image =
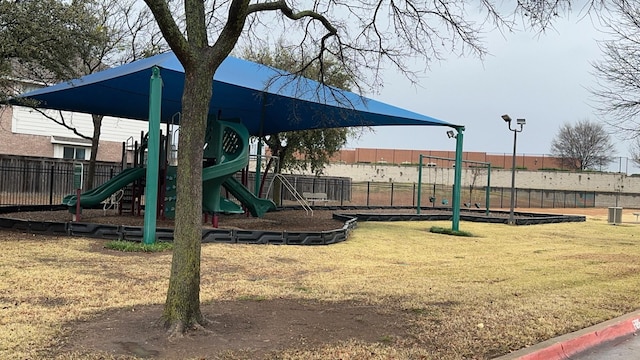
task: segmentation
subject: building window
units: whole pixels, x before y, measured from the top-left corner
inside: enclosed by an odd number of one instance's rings
[[[51,136],[51,142],[53,145],[53,154],[54,158],[60,158],[78,160],[89,160],[91,153],[91,140],[56,136]]]
[[[63,149],[63,158],[66,159],[85,160],[86,158],[85,157],[86,151],[84,148],[78,147],[64,146]]]

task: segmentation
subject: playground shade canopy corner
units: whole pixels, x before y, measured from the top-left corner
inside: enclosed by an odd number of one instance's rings
[[[289,131],[339,127],[399,125],[438,126],[458,127],[444,121],[406,110],[349,92],[340,90],[260,64],[228,56],[216,72],[212,83],[213,93],[209,111],[210,117],[239,118],[253,136]],[[163,83],[161,107],[161,122],[178,124],[184,81],[184,69],[172,51],[161,54],[52,86],[25,93],[14,99],[14,103],[20,104],[20,99],[32,99],[38,101],[40,108],[70,111],[142,120],[148,120],[151,69],[155,66],[159,68]]]

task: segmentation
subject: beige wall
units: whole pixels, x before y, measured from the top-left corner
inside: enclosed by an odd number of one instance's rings
[[[596,192],[595,207],[610,207],[617,206],[633,209],[640,209],[640,176],[628,176],[622,173],[575,173],[556,171],[535,171],[517,170],[516,175],[516,188],[521,189],[552,190],[558,190]],[[332,164],[326,168],[323,175],[349,177],[354,181],[417,183],[418,179],[418,167],[381,164]],[[431,168],[423,167],[422,184],[443,184],[447,186],[453,186],[454,168]],[[481,187],[486,186],[487,180],[486,170],[463,169],[462,176],[462,186],[468,186],[475,181],[475,187]],[[490,182],[492,187],[511,188],[511,169],[492,169]]]
[[[611,192],[640,193],[640,177],[630,176],[620,173],[574,173],[558,171],[539,171],[516,170],[516,188]],[[383,164],[331,164],[324,170],[323,175],[349,177],[356,181],[389,182],[418,183],[418,167]],[[454,168],[423,167],[422,182],[426,184],[436,183],[438,184],[453,185]],[[468,186],[475,182],[475,186],[486,186],[487,177],[485,169],[475,170],[465,168],[462,172],[462,186]],[[491,186],[500,187],[511,187],[511,170],[499,169],[492,169],[491,176]]]

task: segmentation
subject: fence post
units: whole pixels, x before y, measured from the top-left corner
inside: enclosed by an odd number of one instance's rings
[[[341,179],[340,194],[340,206],[343,206],[344,194],[344,179]]]
[[[54,179],[53,181],[54,173],[54,164],[51,164],[50,168],[49,195],[49,205],[52,205],[53,203],[53,193]]]
[[[391,186],[391,193],[390,202],[390,206],[393,206],[394,192],[394,184],[392,181]]]
[[[416,187],[416,183],[413,183],[412,190],[412,206],[415,207],[416,203],[415,205]]]
[[[370,183],[368,180],[367,185],[367,191],[366,202],[366,206],[369,206],[370,187]]]

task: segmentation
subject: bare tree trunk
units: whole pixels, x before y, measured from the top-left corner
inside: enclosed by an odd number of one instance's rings
[[[281,172],[282,171],[280,159],[279,158],[277,162],[274,171],[273,194],[273,199],[274,203],[278,206],[282,206],[283,205],[281,199],[282,201],[282,179],[276,175],[282,175]]]
[[[288,150],[287,146],[283,146],[279,139],[279,134],[273,135],[273,141],[265,142],[274,156],[278,157],[278,161],[276,167],[274,171],[274,175],[282,173],[282,165]],[[274,203],[278,206],[282,206],[282,180],[276,177],[274,181],[273,192],[273,199]]]
[[[211,81],[213,74],[207,67],[185,66],[185,85],[182,100],[182,114],[179,139],[180,149],[178,153],[178,173],[174,245],[170,281],[163,316],[170,336],[180,336],[188,328],[200,326],[204,321],[200,308],[200,273],[202,210],[202,162],[204,138],[209,104],[212,92]]]
[[[98,115],[92,114],[93,130],[90,158],[86,181],[85,182],[85,189],[92,189],[94,186],[95,175],[96,169],[96,164],[100,138],[101,134],[101,128],[103,117],[103,115]]]

